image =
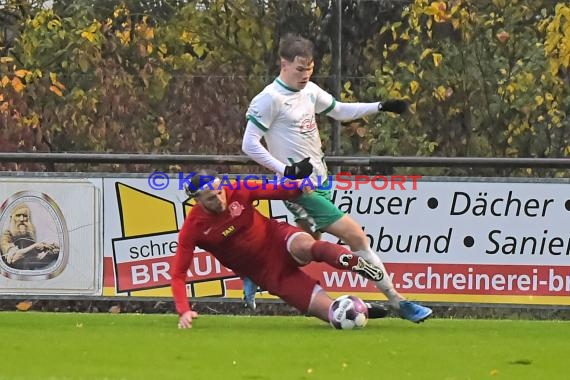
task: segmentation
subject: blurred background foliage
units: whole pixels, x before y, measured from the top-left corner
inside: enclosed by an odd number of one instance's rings
[[[316,43],[315,82],[332,92],[332,52],[339,48],[331,40],[338,25],[334,15],[336,1],[342,1],[342,95],[342,101],[376,101],[391,98],[407,98],[411,111],[401,117],[384,114],[349,123],[342,128],[342,152],[346,155],[521,157],[570,157],[570,4],[548,0],[453,0],[447,1],[403,0],[214,0],[160,1],[62,0],[58,1],[0,0],[0,152],[91,152],[189,154],[241,154],[241,139],[245,124],[244,114],[251,98],[278,75],[277,43],[283,34],[297,31]],[[330,119],[319,117],[325,150],[330,153]],[[435,169],[427,174],[449,174],[449,170]],[[545,173],[526,169],[525,175]],[[490,170],[482,174],[498,174]]]

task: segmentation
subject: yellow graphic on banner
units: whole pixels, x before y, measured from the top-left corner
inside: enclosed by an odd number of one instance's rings
[[[174,203],[170,201],[120,183],[116,185],[121,217],[121,223],[124,237],[131,237],[150,234],[154,234],[170,232],[178,230],[176,218],[176,208]]]
[[[264,216],[270,219],[272,215],[271,210],[270,202],[266,200],[261,200],[263,201],[256,201],[253,203],[256,209]]]

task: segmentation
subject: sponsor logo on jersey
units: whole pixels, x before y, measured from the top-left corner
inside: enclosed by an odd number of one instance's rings
[[[227,237],[234,232],[235,232],[236,229],[235,226],[231,225],[231,226],[224,230],[222,233],[224,237]]]

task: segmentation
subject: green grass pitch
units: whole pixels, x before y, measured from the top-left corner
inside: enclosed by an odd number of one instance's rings
[[[570,322],[553,321],[431,319],[419,325],[396,319],[371,320],[363,330],[338,331],[313,318],[265,316],[200,316],[191,330],[176,329],[177,319],[176,315],[80,314],[28,312],[1,312],[0,317],[0,379],[158,379],[232,379],[254,380],[277,379],[347,379],[358,380],[411,379],[418,380],[437,379],[444,380],[475,379],[570,379]]]

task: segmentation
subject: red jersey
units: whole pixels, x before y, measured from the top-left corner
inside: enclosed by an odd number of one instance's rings
[[[293,200],[303,193],[297,189],[290,190],[282,187],[273,185],[254,190],[245,188],[229,187],[224,188],[226,193],[227,207],[225,211],[219,214],[209,212],[199,203],[193,208],[185,220],[178,237],[178,247],[171,271],[172,280],[171,285],[177,311],[181,315],[185,312],[190,310],[186,292],[186,282],[187,272],[192,262],[196,245],[211,253],[225,266],[231,269],[237,274],[246,274],[257,268],[264,268],[271,260],[266,251],[275,243],[272,239],[272,229],[283,222],[267,218],[254,208],[252,202],[256,200]]]

